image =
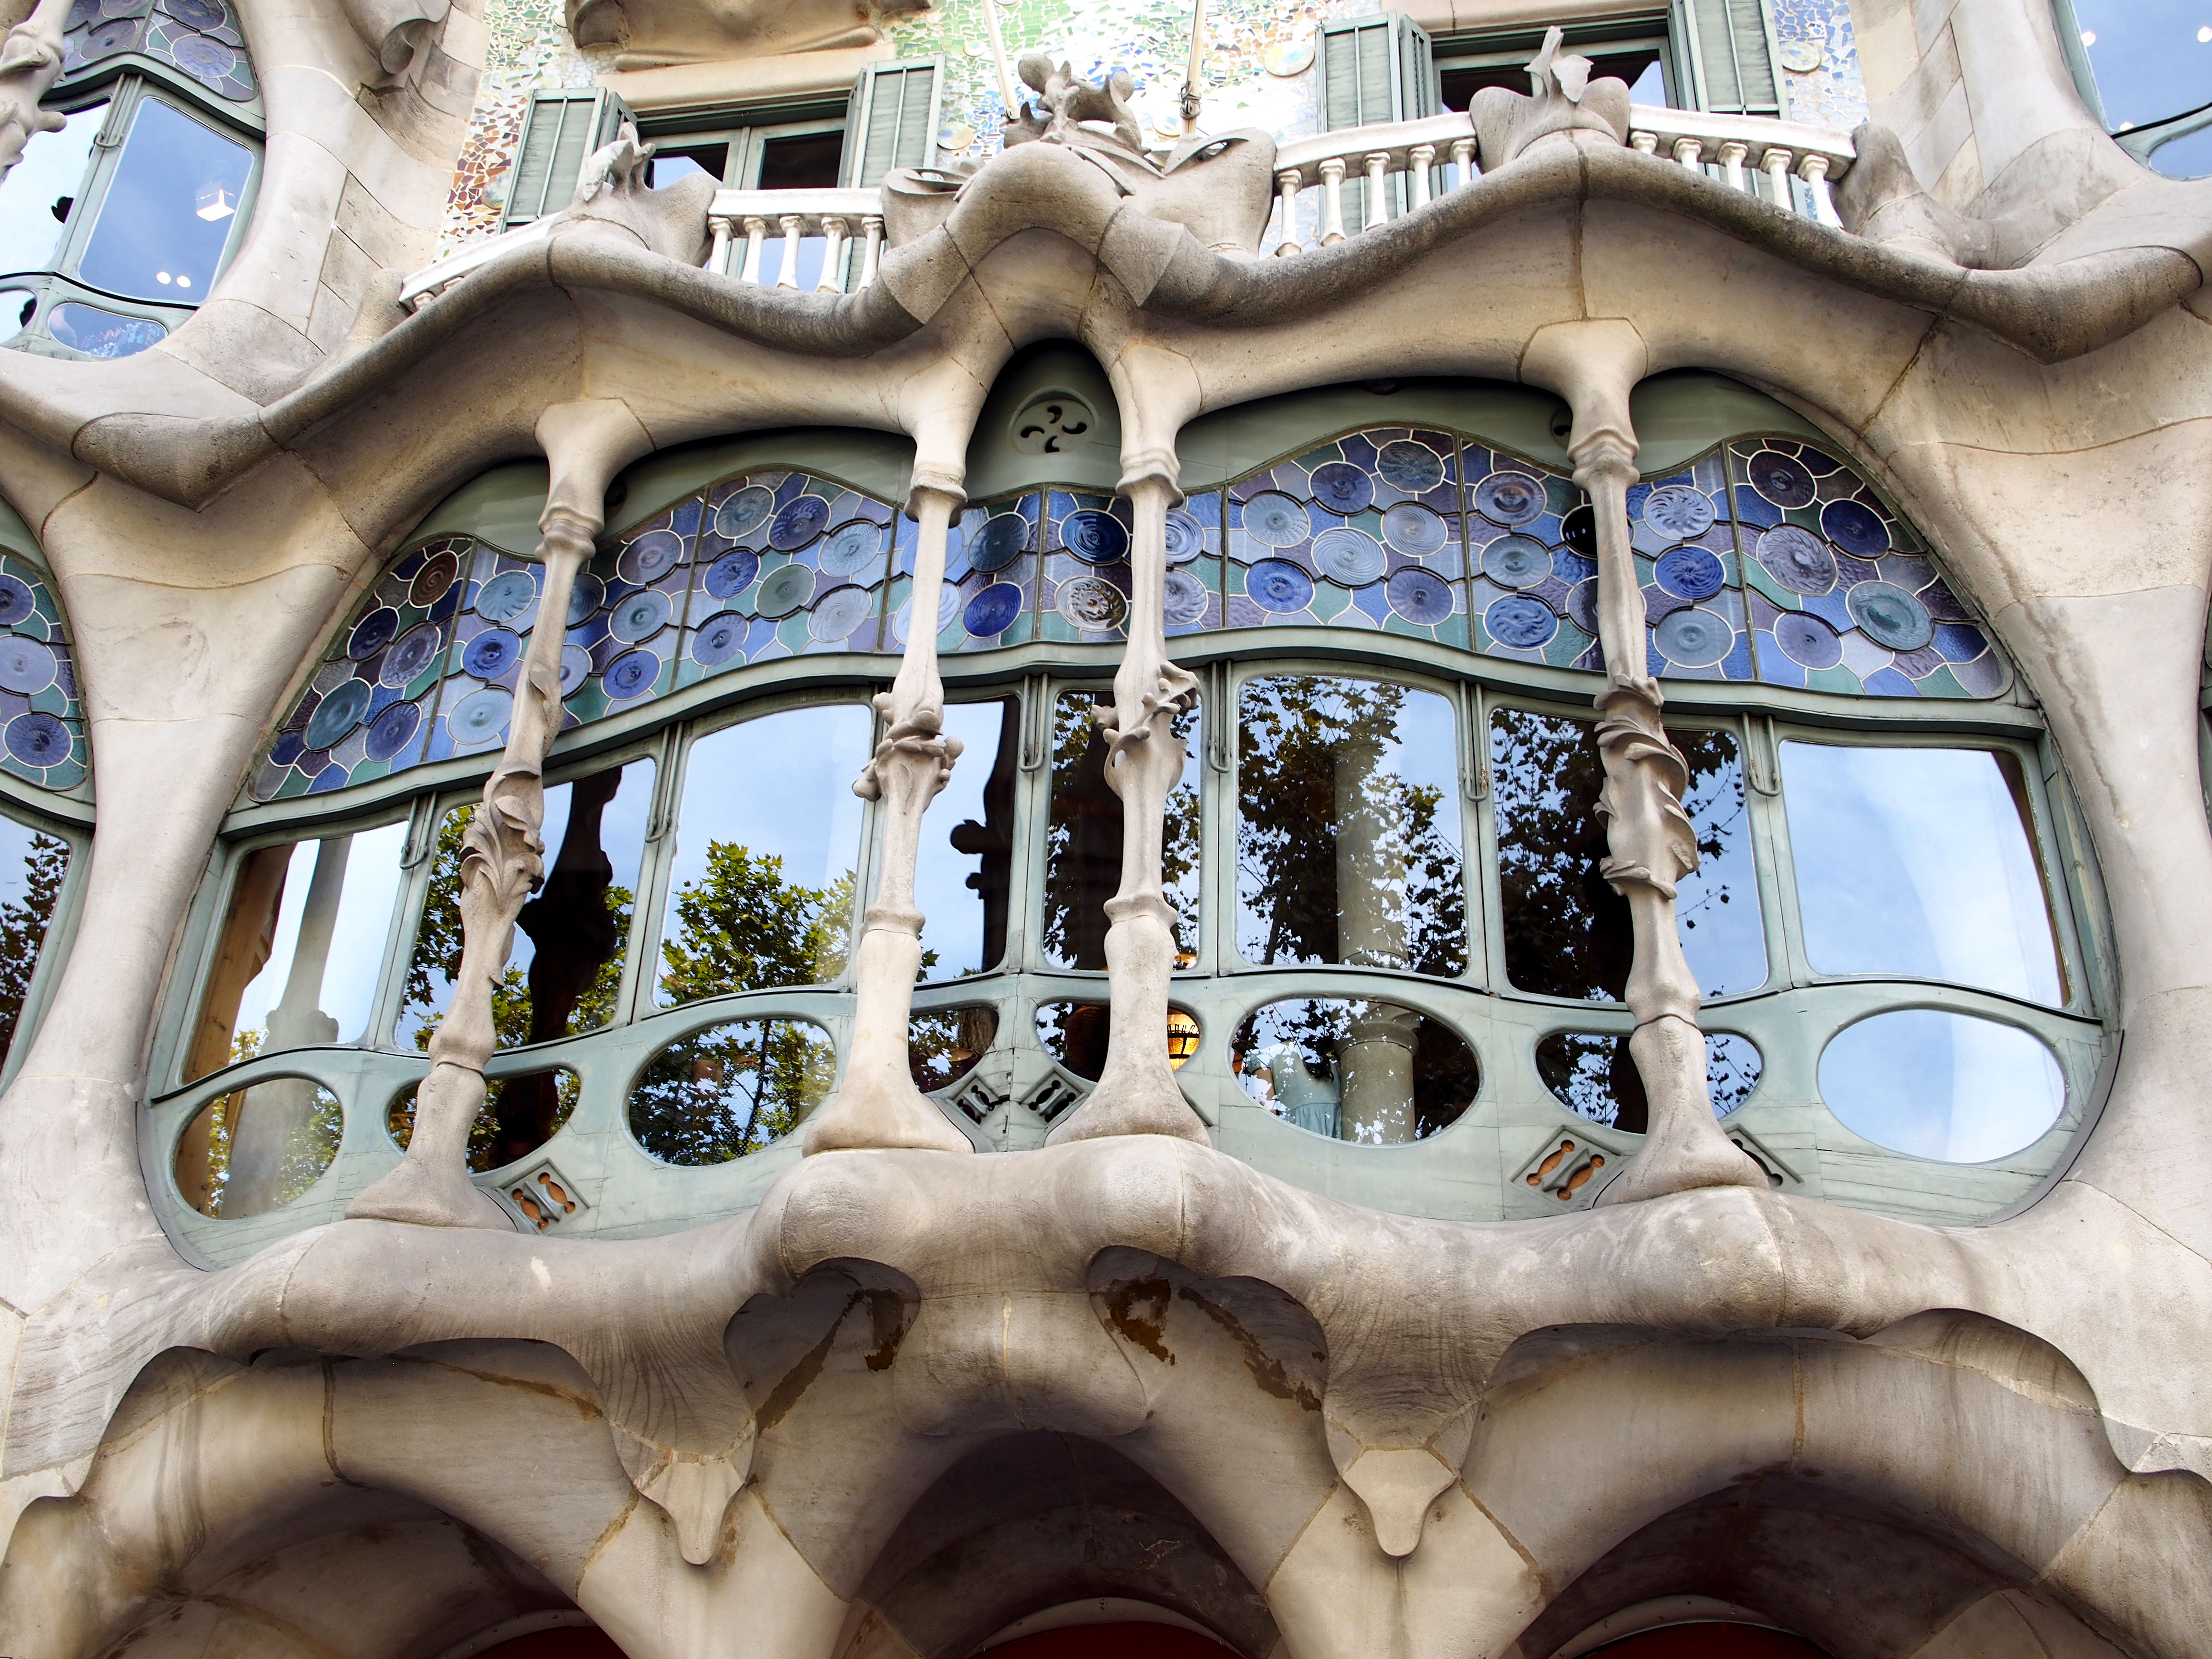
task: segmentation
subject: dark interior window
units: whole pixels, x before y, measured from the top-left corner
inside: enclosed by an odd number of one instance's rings
[[[837,186],[844,137],[840,131],[767,140],[763,145],[757,187],[765,190],[832,188]]]
[[[1447,110],[1466,111],[1475,94],[1486,88],[1502,87],[1527,96],[1530,89],[1529,76],[1524,65],[1518,63],[1444,70],[1440,74],[1442,103]],[[1592,78],[1615,76],[1629,83],[1635,102],[1663,101],[1663,82],[1655,76],[1653,87],[1638,88],[1638,82],[1660,64],[1660,51],[1655,46],[1622,52],[1583,49],[1595,64]]]

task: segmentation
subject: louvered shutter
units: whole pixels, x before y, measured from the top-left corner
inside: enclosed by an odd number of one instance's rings
[[[856,79],[848,111],[842,173],[846,187],[877,186],[894,168],[928,167],[934,161],[943,60],[934,57],[871,66]]]
[[[631,118],[628,106],[614,94],[603,88],[570,88],[533,93],[527,106],[507,183],[501,228],[513,228],[559,211],[569,204],[588,156],[617,137],[622,121]]]
[[[1778,70],[1772,32],[1765,0],[1688,0],[1683,12],[1699,108],[1711,112],[1778,117],[1784,115],[1781,76]]]
[[[1401,13],[1379,13],[1322,24],[1319,43],[1322,125],[1326,131],[1422,118],[1441,111],[1440,92],[1429,34]],[[1346,211],[1350,229],[1374,222],[1366,198],[1367,186],[1356,165],[1347,167]],[[1406,183],[1401,176],[1391,181],[1392,211],[1402,213],[1407,208]]]

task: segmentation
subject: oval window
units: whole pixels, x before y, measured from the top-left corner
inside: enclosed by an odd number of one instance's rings
[[[468,1160],[471,1169],[480,1173],[514,1163],[551,1139],[569,1121],[580,1091],[578,1075],[567,1067],[553,1067],[514,1075],[486,1079],[486,1097],[471,1128]],[[414,1124],[419,1082],[408,1085],[395,1096],[386,1115],[386,1130],[403,1152],[409,1146]]]
[[[1305,999],[1268,1004],[1243,1022],[1232,1043],[1232,1064],[1249,1097],[1295,1127],[1325,1137],[1369,1145],[1404,1144],[1435,1134],[1461,1117],[1480,1086],[1476,1056],[1463,1040],[1439,1020],[1399,1005],[1364,999]]]
[[[1648,1132],[1648,1102],[1643,1083],[1628,1048],[1628,1033],[1555,1032],[1541,1039],[1535,1047],[1538,1071],[1547,1086],[1565,1105],[1583,1117],[1631,1133]],[[1717,1116],[1726,1116],[1746,1101],[1757,1086],[1764,1069],[1759,1050],[1748,1039],[1735,1034],[1706,1035],[1708,1085]]]
[[[1881,1147],[1951,1163],[1981,1163],[2004,1157],[2033,1145],[2055,1124],[2065,1105],[2065,1079],[2047,1045],[2019,1028],[1971,1016],[1922,1009],[1877,1014],[1845,1028],[1829,1042],[1820,1060],[1819,1079],[1822,1096],[1835,1115],[1853,1131]]]
[[[307,1192],[329,1168],[337,1153],[343,1117],[337,1096],[303,1076],[272,1078],[219,1097],[198,1111],[181,1136],[173,1158],[179,1190],[195,1210],[213,1218],[231,1219],[264,1214],[291,1202]]]
[[[713,1165],[759,1152],[791,1133],[828,1095],[836,1075],[836,1053],[827,1031],[811,1022],[788,1019],[729,1022],[695,1032],[664,1047],[643,1068],[631,1091],[628,1113],[631,1133],[646,1151],[665,1163],[687,1166]]]
[[[1084,1002],[1042,1004],[1036,1011],[1036,1024],[1041,1043],[1058,1063],[1075,1075],[1095,1082],[1102,1076],[1109,1048],[1109,1010],[1108,1004]],[[1170,1008],[1166,1022],[1165,1038],[1170,1069],[1179,1069],[1197,1052],[1203,1034],[1196,1017],[1180,1008]]]

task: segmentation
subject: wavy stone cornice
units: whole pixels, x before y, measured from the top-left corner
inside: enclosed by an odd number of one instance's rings
[[[825,296],[748,284],[648,252],[634,233],[584,216],[494,260],[375,343],[260,410],[207,413],[210,385],[189,369],[156,370],[149,355],[118,369],[23,358],[0,364],[0,417],[84,462],[166,499],[199,507],[270,456],[354,414],[475,327],[494,326],[544,289],[601,295],[665,308],[746,342],[805,357],[853,360],[883,351],[929,325],[994,251],[1030,231],[1052,231],[1084,249],[1142,316],[1231,331],[1319,319],[1437,251],[1528,214],[1612,202],[1670,212],[1845,288],[1972,327],[2047,365],[2079,356],[2124,337],[2198,289],[2212,258],[2212,224],[2166,210],[2203,201],[2204,192],[2152,179],[2144,192],[2161,208],[2158,241],[2098,247],[2099,216],[2148,232],[2143,200],[2108,202],[2061,241],[2091,251],[2012,270],[1966,270],[1825,228],[1680,168],[1583,134],[1559,134],[1504,167],[1380,228],[1289,260],[1233,258],[1212,251],[1182,226],[1149,217],[1093,167],[1054,145],[1022,145],[992,161],[937,228],[886,253],[878,282],[859,294]],[[86,405],[112,386],[154,405],[137,411],[87,415]]]

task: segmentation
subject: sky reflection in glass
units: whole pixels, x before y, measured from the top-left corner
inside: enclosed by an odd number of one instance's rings
[[[303,841],[292,848],[269,957],[241,994],[234,1029],[239,1032],[262,1031],[267,1049],[294,1046],[302,1033],[268,1035],[272,1015],[284,997],[297,953],[301,923],[319,860],[326,848],[343,855],[343,884],[319,979],[319,996],[313,986],[303,986],[307,1012],[318,1009],[337,1023],[334,1034],[319,1041],[356,1042],[365,1035],[388,935],[393,903],[403,872],[399,865],[407,827],[403,821],[325,841]]]
[[[1984,1019],[1929,1010],[1910,1010],[1876,1015],[1847,1028],[1829,1042],[1820,1060],[1820,1086],[1829,1108],[1847,1127],[1878,1146],[1924,1158],[1954,1163],[1978,1163],[2002,1158],[2033,1144],[2055,1122],[2065,1103],[2063,1076],[2050,1049],[2027,1031]]]
[[[1838,746],[1791,742],[1781,745],[1785,800],[1808,954],[1815,970],[1836,974],[1892,974],[1943,980],[2050,1005],[2063,1001],[2047,902],[2005,757],[1987,750]]]

